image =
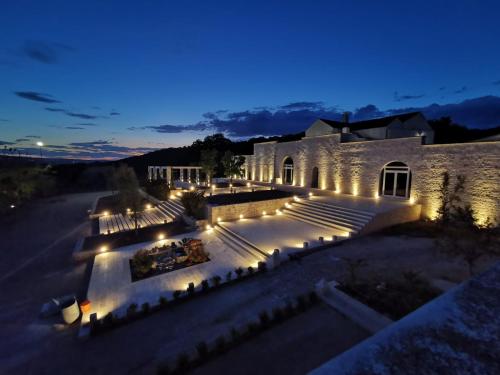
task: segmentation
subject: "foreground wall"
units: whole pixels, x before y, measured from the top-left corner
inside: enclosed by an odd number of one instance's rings
[[[357,142],[341,143],[339,134],[307,138],[295,142],[277,143],[273,142],[254,145],[254,155],[247,158],[247,178],[253,180],[281,184],[282,165],[285,158],[292,157],[294,164],[294,186],[310,187],[313,167],[319,168],[319,189],[372,197],[378,196],[380,172],[387,163],[400,160],[408,165],[412,173],[411,190],[411,199],[422,205],[422,216],[432,218],[436,216],[439,205],[439,188],[444,170],[450,173],[452,186],[456,180],[456,176],[460,174],[466,176],[465,199],[470,203],[477,214],[479,220],[482,224],[488,219],[497,221],[500,211],[500,141],[436,145],[422,145],[422,137],[416,137]]]

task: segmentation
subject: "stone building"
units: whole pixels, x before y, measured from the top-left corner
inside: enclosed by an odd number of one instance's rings
[[[348,194],[383,199],[407,200],[421,204],[423,217],[435,218],[439,205],[439,187],[442,181],[442,174],[446,171],[450,174],[452,186],[458,174],[466,177],[464,198],[470,203],[481,223],[498,220],[500,209],[500,144],[499,140],[450,144],[433,144],[434,132],[422,114],[415,112],[371,120],[351,123],[319,119],[310,126],[301,140],[289,142],[267,142],[254,145],[254,155],[246,155],[245,178],[257,183],[274,185],[281,188],[303,192],[312,191],[322,194]]]

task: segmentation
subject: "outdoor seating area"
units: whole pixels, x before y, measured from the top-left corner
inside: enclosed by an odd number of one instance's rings
[[[164,243],[162,246],[156,246],[150,249],[141,249],[137,251],[129,261],[132,278],[132,282],[155,276],[168,272],[172,272],[184,268],[209,261],[210,259],[208,254],[204,249],[201,239],[183,238],[177,242],[173,242],[169,245]]]
[[[135,229],[135,225],[134,218],[130,215],[124,215],[120,213],[118,214],[109,214],[99,217],[99,234],[109,234],[117,232],[121,232]],[[172,218],[163,211],[154,207],[142,211],[137,221],[138,227],[144,227],[162,224],[172,221]]]

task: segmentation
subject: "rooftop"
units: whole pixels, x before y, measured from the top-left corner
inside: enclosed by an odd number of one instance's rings
[[[334,128],[342,129],[343,127],[348,126],[353,130],[357,130],[374,128],[385,127],[387,126],[395,120],[399,119],[402,123],[414,117],[421,112],[409,112],[411,113],[406,113],[390,116],[361,121],[347,123],[342,121],[338,121],[325,119],[320,119],[320,120]]]

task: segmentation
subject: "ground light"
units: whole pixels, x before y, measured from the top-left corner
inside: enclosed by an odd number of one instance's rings
[[[11,208],[15,208],[15,205],[11,204],[10,207]]]
[[[239,216],[240,219],[243,219],[244,217],[243,213],[242,215],[241,213]]]
[[[211,230],[212,228],[213,227],[209,224],[206,225],[206,230]]]
[[[100,247],[100,252],[102,253],[107,251],[108,250],[107,246],[104,245]]]
[[[173,194],[171,194],[170,197],[170,199],[175,199],[175,195]]]
[[[264,210],[262,213],[263,216],[266,216],[267,214],[266,210],[265,212]]]
[[[409,199],[409,203],[411,204],[415,204],[415,199],[416,198],[412,197]]]
[[[165,236],[163,233],[160,233],[158,236],[158,240],[164,240]]]
[[[375,193],[374,196],[375,199],[379,199],[379,194],[377,193]]]
[[[222,220],[221,217],[218,217],[217,220],[217,222],[220,222]]]
[[[309,192],[309,197],[312,197],[314,194],[311,192]]]
[[[146,209],[151,209],[152,207],[152,205],[151,204],[147,204],[146,207]]]
[[[103,216],[108,216],[109,214],[109,212],[108,211],[104,211],[103,214]]]
[[[250,187],[251,185],[248,181],[246,185],[248,187]]]
[[[190,191],[194,191],[195,188],[193,187],[195,186],[191,186],[190,189]]]

